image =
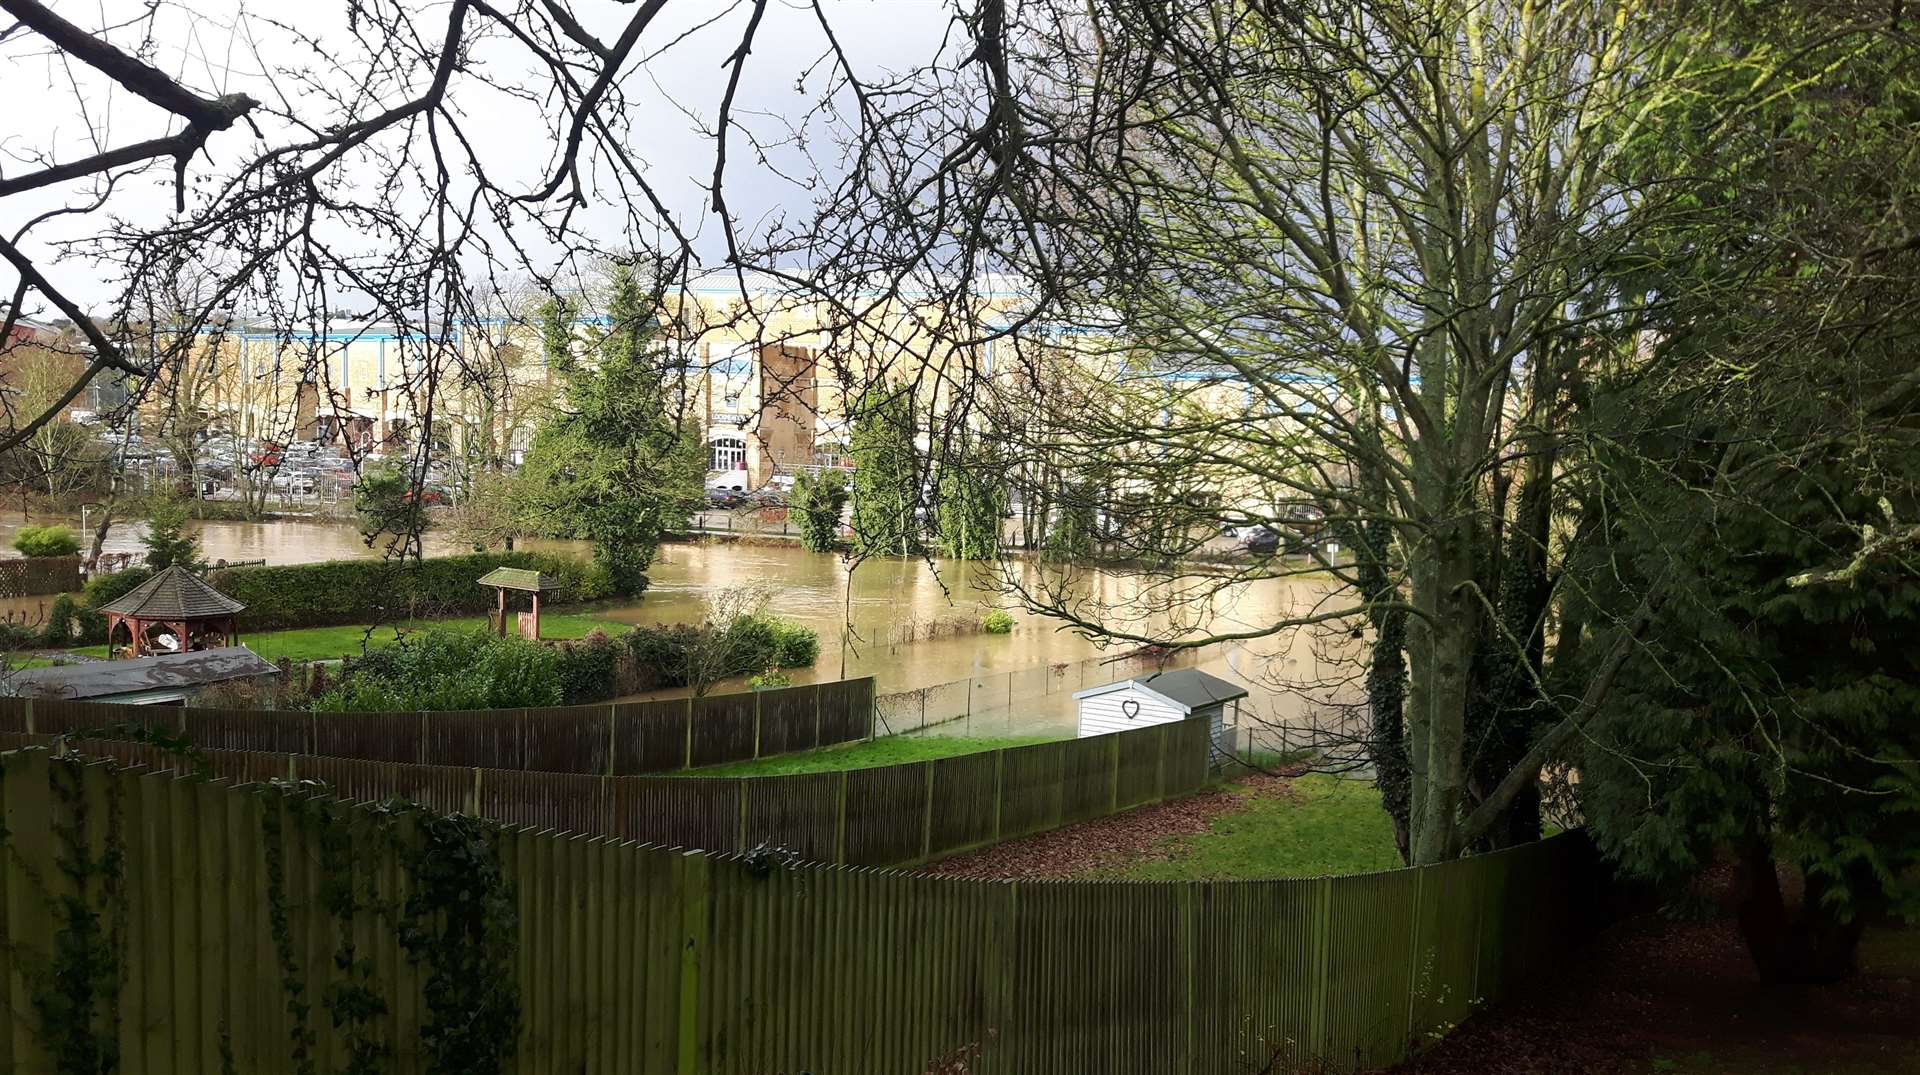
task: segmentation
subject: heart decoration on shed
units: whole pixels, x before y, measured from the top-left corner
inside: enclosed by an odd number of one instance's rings
[[[1136,699],[1128,698],[1121,701],[1121,712],[1129,719],[1134,719],[1138,717],[1140,710],[1140,702]]]

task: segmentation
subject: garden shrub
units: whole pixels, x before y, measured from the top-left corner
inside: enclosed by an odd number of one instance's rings
[[[816,661],[819,649],[818,634],[809,627],[775,617],[757,614],[743,617],[724,628],[724,651],[715,670],[720,678],[760,674],[775,668],[809,667]],[[666,687],[687,687],[695,649],[709,643],[716,628],[709,625],[641,625],[615,641],[631,658],[635,685],[624,689],[622,693]]]
[[[1013,629],[1015,622],[1014,617],[1004,610],[995,609],[990,611],[983,619],[981,625],[984,632],[990,634],[1009,634]]]
[[[562,704],[557,649],[517,637],[499,638],[482,629],[430,628],[348,661],[337,683],[313,701],[315,710],[341,712],[374,712],[536,707]]]
[[[80,542],[72,529],[63,525],[33,526],[28,524],[17,530],[13,545],[25,557],[55,557],[76,555],[80,550]]]
[[[774,636],[773,666],[781,668],[810,667],[817,660],[819,652],[819,641],[817,632],[813,629],[797,623],[776,618],[772,620]]]
[[[70,594],[60,594],[51,603],[41,634],[41,644],[53,648],[104,643],[106,639],[106,620],[104,615],[86,608]]]
[[[557,655],[556,670],[563,704],[575,704],[603,700],[627,692],[620,681],[620,660],[623,650],[603,631],[595,630],[583,638],[556,643],[554,647]]]

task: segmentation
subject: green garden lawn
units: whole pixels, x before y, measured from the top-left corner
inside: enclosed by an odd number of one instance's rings
[[[1195,794],[1013,840],[950,858],[927,868],[933,874],[978,878],[1121,880],[1264,879],[1363,873],[1400,867],[1391,827],[1371,783],[1318,774],[1283,777],[1255,775],[1210,787]]]
[[[1050,737],[913,737],[889,736],[862,742],[785,755],[682,771],[674,775],[701,776],[759,776],[827,772],[921,761],[1050,741]]]
[[[1320,774],[1309,774],[1285,780],[1258,777],[1226,788],[1239,802],[1213,816],[1204,832],[1164,838],[1131,861],[1097,867],[1080,875],[1089,879],[1168,880],[1303,877],[1371,872],[1401,867],[1390,823],[1371,782]]]
[[[376,647],[396,641],[396,628],[385,624],[369,634],[366,625],[345,625],[287,630],[253,634],[241,633],[240,641],[266,660],[274,661],[284,657],[295,662],[337,659],[360,654],[363,643]],[[582,637],[597,629],[616,635],[630,626],[589,614],[543,613],[541,618],[542,638],[567,639]],[[488,625],[487,618],[482,616],[415,621],[400,625],[400,630],[415,630],[432,626],[483,628]],[[105,645],[74,648],[71,652],[100,657],[107,656]]]

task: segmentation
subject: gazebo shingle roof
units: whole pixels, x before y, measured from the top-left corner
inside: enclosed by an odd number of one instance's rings
[[[498,567],[476,581],[480,584],[493,587],[523,591],[548,592],[559,589],[561,585],[558,579],[536,570],[505,567]]]
[[[146,620],[188,620],[231,616],[243,610],[245,605],[222,594],[184,568],[174,564],[122,597],[103,606],[98,610]]]

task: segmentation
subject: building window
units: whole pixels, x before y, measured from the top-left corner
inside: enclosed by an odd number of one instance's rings
[[[709,442],[709,469],[714,471],[746,470],[746,446],[743,438],[736,436],[719,436]]]

